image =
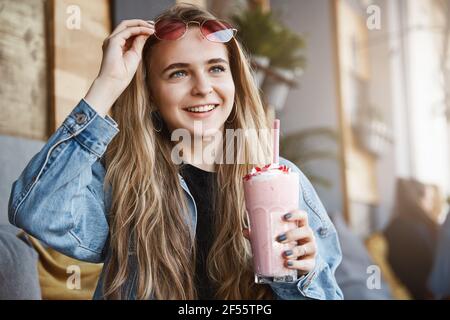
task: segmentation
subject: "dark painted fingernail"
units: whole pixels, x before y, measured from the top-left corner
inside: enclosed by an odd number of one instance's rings
[[[285,220],[289,220],[292,216],[292,214],[290,213],[288,213],[284,215]]]
[[[286,234],[281,234],[283,235],[279,235],[277,239],[277,241],[282,242],[286,240],[287,238]]]
[[[288,257],[293,255],[293,251],[291,250],[286,250],[284,253],[285,256]]]
[[[287,261],[287,266],[289,266],[289,267],[293,266],[293,261]]]

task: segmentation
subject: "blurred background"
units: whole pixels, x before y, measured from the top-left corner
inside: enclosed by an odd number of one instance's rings
[[[152,19],[163,10],[178,2],[189,2],[203,7],[237,27],[239,37],[250,57],[255,77],[264,99],[267,116],[281,119],[281,155],[296,163],[312,181],[339,233],[344,260],[335,275],[347,299],[436,299],[450,296],[450,260],[441,253],[450,250],[442,239],[450,226],[444,227],[450,195],[450,0],[210,0],[186,1],[163,0],[0,0],[0,225],[8,229],[7,205],[12,183],[87,91],[99,70],[103,40],[121,20],[133,18]],[[38,253],[40,294],[45,299],[59,298],[78,299],[90,298],[100,266],[79,263],[62,257],[36,241],[28,245]],[[68,290],[65,285],[65,265],[78,263],[91,277],[83,284],[83,290]]]

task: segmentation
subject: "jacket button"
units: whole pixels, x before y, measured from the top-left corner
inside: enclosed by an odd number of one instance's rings
[[[75,114],[75,119],[76,123],[80,125],[85,123],[87,118],[88,117],[84,114],[82,113],[79,113]]]
[[[321,237],[325,237],[328,233],[328,229],[323,227],[322,226],[319,230],[319,234]]]

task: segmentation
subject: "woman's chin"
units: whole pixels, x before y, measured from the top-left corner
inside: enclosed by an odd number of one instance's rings
[[[188,130],[190,135],[193,137],[198,138],[202,137],[213,136],[217,134],[221,134],[223,132],[224,124],[222,123],[217,123],[216,120],[214,124],[208,121],[194,121],[196,122],[191,122],[188,124],[183,125],[182,127]]]
[[[214,137],[216,136],[221,137],[223,130],[223,126],[217,127],[219,126],[205,126],[200,130],[192,130],[191,133],[195,138],[203,138]]]

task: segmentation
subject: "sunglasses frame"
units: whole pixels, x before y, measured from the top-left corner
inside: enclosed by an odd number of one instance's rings
[[[236,28],[226,29],[228,30],[232,30],[233,34],[230,40],[224,42],[222,41],[215,41],[208,39],[206,35],[203,32],[203,25],[208,22],[210,21],[214,21],[223,23],[227,25],[231,25],[227,22],[222,20],[213,19],[209,19],[205,20],[201,23],[197,21],[190,21],[186,22],[180,19],[173,19],[161,18],[163,19],[159,19],[154,23],[155,27],[155,34],[154,32],[155,37],[159,40],[170,41],[176,41],[182,39],[186,34],[191,23],[195,24],[199,26],[199,30],[202,36],[209,41],[217,43],[225,43],[231,41],[232,38],[234,38],[238,30]],[[178,38],[173,40],[169,40],[160,38],[157,36],[156,27],[157,23],[166,19],[169,20],[177,22],[181,22],[185,24],[185,30],[183,34]]]

